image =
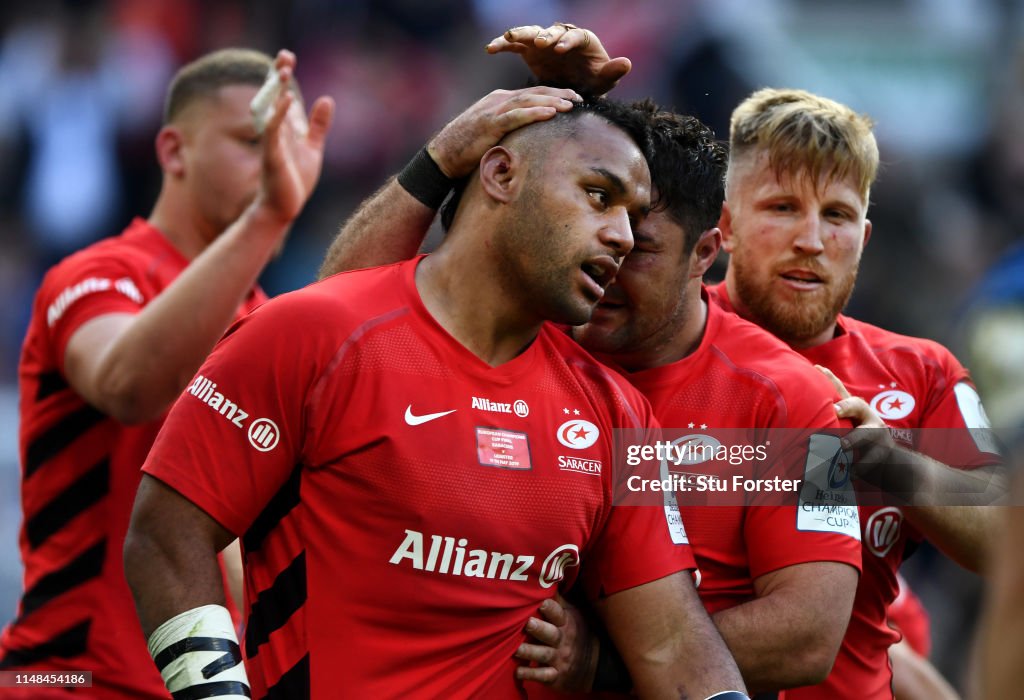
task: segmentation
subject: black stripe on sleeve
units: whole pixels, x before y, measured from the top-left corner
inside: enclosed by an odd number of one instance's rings
[[[305,604],[307,596],[306,561],[304,550],[279,574],[272,585],[260,593],[252,606],[247,624],[245,642],[246,654],[250,657],[255,656],[259,646],[267,642],[271,633],[285,625],[293,614]]]
[[[32,588],[26,591],[22,599],[22,619],[55,598],[100,575],[105,557],[106,540],[103,539],[85,551],[63,567],[48,574],[38,580]]]
[[[86,650],[87,639],[92,620],[88,619],[67,629],[51,639],[38,645],[31,647],[19,649],[7,649],[4,658],[0,659],[0,669],[13,668],[27,666],[52,658],[72,658],[83,654]]]
[[[233,695],[240,695],[251,698],[251,691],[247,685],[239,681],[220,681],[216,682],[194,685],[172,693],[171,697],[175,700],[200,700],[206,698]]]
[[[247,555],[259,549],[266,537],[279,523],[287,514],[299,504],[302,466],[297,465],[289,477],[256,518],[243,536],[242,544]]]
[[[40,374],[35,400],[38,402],[44,400],[50,396],[70,388],[70,387],[59,371],[53,371]]]
[[[79,409],[65,416],[54,425],[33,440],[28,446],[26,452],[25,471],[24,475],[26,479],[34,474],[39,468],[66,448],[76,439],[104,419],[105,415],[90,405],[84,405]]]
[[[309,654],[307,653],[303,658],[281,676],[277,683],[270,687],[263,700],[309,700],[311,692]]]
[[[61,529],[76,516],[104,498],[109,493],[110,483],[110,469],[109,458],[104,458],[59,494],[26,520],[25,529],[30,546],[35,550],[52,535]]]

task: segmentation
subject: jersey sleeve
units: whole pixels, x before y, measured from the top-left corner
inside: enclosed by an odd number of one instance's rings
[[[647,499],[630,500],[622,497],[622,489],[612,489],[620,495],[613,500],[609,515],[586,553],[581,572],[581,579],[585,596],[594,600],[665,577],[677,572],[697,567],[673,494],[668,494],[672,504],[665,502],[654,503]],[[633,428],[623,433],[647,444],[653,444],[662,433],[646,399],[637,394],[637,412],[626,419]],[[626,472],[616,469],[612,480],[621,478]],[[640,425],[632,423],[639,419]]]
[[[862,571],[860,518],[848,464],[844,463],[838,445],[838,436],[843,428],[836,417],[833,401],[838,398],[825,378],[814,370],[801,378],[787,378],[790,389],[783,392],[787,409],[783,421],[777,417],[768,421],[777,426],[762,433],[762,443],[769,442],[778,447],[757,473],[762,483],[792,483],[793,489],[755,491],[749,499],[744,520],[744,536],[749,557],[750,575],[755,578],[792,565],[821,561],[844,563]],[[798,399],[792,387],[801,387]]]
[[[744,523],[744,539],[748,547],[750,574],[753,579],[789,566],[815,562],[834,562],[846,564],[860,572],[862,567],[860,538],[846,533],[859,525],[859,513],[855,507],[847,513],[823,515],[826,524],[830,521],[836,525],[830,531],[803,529],[799,526],[800,515],[799,506],[761,506],[749,508]]]
[[[999,447],[984,409],[981,399],[966,370],[945,348],[940,348],[941,355],[940,376],[931,379],[933,396],[926,406],[920,423],[921,431],[919,446],[921,452],[951,467],[962,469],[973,469],[1001,462]]]
[[[170,486],[236,535],[243,534],[299,463],[305,463],[305,402],[322,366],[318,354],[315,314],[295,303],[271,301],[231,327],[173,407],[143,467],[143,471]]]
[[[49,274],[41,287],[36,303],[37,309],[42,313],[52,338],[57,366],[63,367],[66,345],[71,336],[86,322],[102,315],[116,313],[136,314],[148,301],[140,290],[143,286],[140,272],[123,259],[111,253],[97,255],[88,255],[82,259],[72,258]]]

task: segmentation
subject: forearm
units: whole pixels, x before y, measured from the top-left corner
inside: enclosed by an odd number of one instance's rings
[[[668,653],[643,656],[640,669],[635,661],[629,665],[637,695],[642,698],[681,697],[707,697],[725,690],[744,690],[744,681],[730,652],[711,620],[704,613],[703,618],[690,619],[681,635],[677,635],[674,645],[665,647]]]
[[[995,545],[992,577],[985,603],[985,610],[974,654],[972,687],[976,690],[971,696],[991,700],[1017,696],[1020,690],[1020,651],[1024,646],[1024,559],[1020,555],[1024,534],[1024,507],[1015,505],[1005,509],[1001,530]],[[1018,471],[1013,502],[1018,505],[1024,501],[1024,480]],[[1018,457],[1017,469],[1022,465],[1022,460]]]
[[[901,700],[958,700],[958,694],[930,663],[911,649],[905,639],[890,647],[889,653],[893,674],[893,688],[895,696]]]
[[[786,592],[755,599],[712,615],[713,620],[735,659],[741,673],[751,692],[768,691],[820,683],[826,678],[832,667],[843,634],[828,634],[828,623],[813,619],[814,613],[804,605],[798,592]]]
[[[182,391],[234,318],[241,303],[252,288],[262,270],[279,245],[287,225],[252,204],[244,214],[192,262],[170,286],[149,303],[109,345],[98,363],[96,384],[100,397],[100,407],[118,419],[130,423],[154,419],[163,413]]]
[[[412,196],[392,177],[380,190],[363,202],[344,225],[331,244],[319,272],[320,279],[342,271],[381,265],[406,260],[415,256],[434,218],[436,212]]]
[[[225,600],[221,574],[215,551],[189,551],[186,556],[182,552],[167,549],[148,533],[130,531],[125,543],[125,575],[133,594],[144,634],[147,639],[159,625],[178,614],[205,605],[225,605]]]
[[[926,506],[905,508],[904,512],[909,522],[913,524],[928,541],[961,566],[975,573],[986,574],[989,563],[989,548],[998,535],[1003,507],[999,506]]]
[[[899,473],[906,475],[908,481],[883,484],[883,488],[906,500],[905,515],[924,537],[962,566],[976,572],[983,571],[989,544],[994,541],[998,527],[1000,506],[994,504],[1005,500],[1007,489],[1005,470],[1002,466],[990,466],[971,470],[954,468],[920,453],[898,447],[893,451],[891,461],[884,466],[891,478],[900,479]]]
[[[643,698],[703,698],[724,690],[743,690],[743,682],[735,663],[719,633],[703,608],[687,575],[681,573],[613,595],[600,603],[599,608],[611,638],[622,655],[633,681],[636,694]]]
[[[216,554],[234,538],[199,509],[163,483],[143,474],[124,545],[124,567],[126,580],[132,591],[144,633],[148,638],[156,627],[177,614],[204,605],[225,605],[223,579]]]

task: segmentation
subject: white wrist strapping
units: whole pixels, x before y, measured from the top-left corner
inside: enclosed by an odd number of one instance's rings
[[[205,605],[182,613],[166,621],[152,633],[148,641],[148,648],[158,667],[168,690],[177,697],[216,698],[250,698],[251,694],[230,613],[221,605]],[[195,691],[193,696],[187,690]]]

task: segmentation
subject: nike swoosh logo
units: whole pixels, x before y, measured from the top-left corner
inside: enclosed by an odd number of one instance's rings
[[[411,403],[407,408],[405,414],[405,421],[408,425],[413,426],[419,425],[447,415],[456,411],[457,409],[441,412],[421,415],[419,416],[413,414],[411,410]]]

